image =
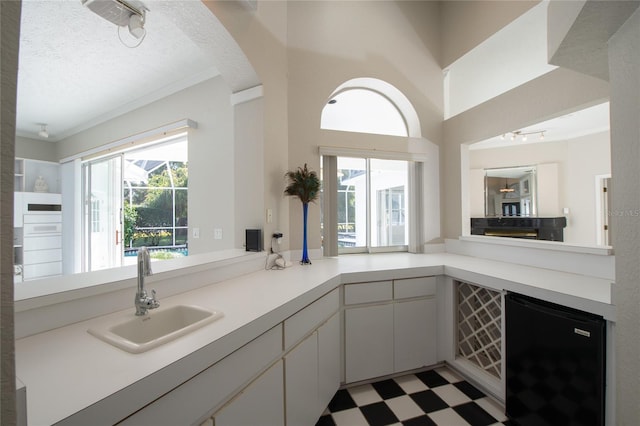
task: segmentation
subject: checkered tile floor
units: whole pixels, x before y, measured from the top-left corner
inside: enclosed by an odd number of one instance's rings
[[[511,424],[506,417],[502,407],[449,369],[445,367],[433,370],[380,381],[375,383],[355,386],[339,390],[331,401],[329,406],[315,426],[363,426],[404,425],[408,426],[427,425],[464,426],[507,425]]]

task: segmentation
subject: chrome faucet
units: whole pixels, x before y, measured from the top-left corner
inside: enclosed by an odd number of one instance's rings
[[[139,247],[137,255],[138,274],[137,277],[137,291],[135,297],[136,316],[145,316],[148,310],[158,308],[160,305],[156,298],[156,291],[152,289],[152,295],[150,298],[147,294],[144,283],[144,277],[152,275],[151,265],[149,252],[146,247]]]

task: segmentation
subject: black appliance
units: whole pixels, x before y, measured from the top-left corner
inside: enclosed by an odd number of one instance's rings
[[[246,251],[261,252],[263,244],[262,231],[261,229],[246,229]]]
[[[605,383],[605,320],[599,316],[514,293],[509,293],[505,296],[506,358],[506,415],[516,423],[523,426],[564,425],[604,425]]]

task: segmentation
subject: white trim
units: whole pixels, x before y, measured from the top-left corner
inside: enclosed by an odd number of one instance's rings
[[[413,153],[389,151],[356,149],[350,148],[319,146],[319,154],[323,156],[349,157],[368,158],[391,160],[401,160],[408,161],[423,162],[428,159],[427,155],[422,153]]]
[[[553,241],[506,238],[478,235],[459,236],[459,241],[464,241],[477,242],[485,244],[493,244],[505,246],[542,249],[552,251],[559,251],[586,254],[609,256],[613,254],[613,248],[610,246],[598,246],[574,245],[567,243]]]
[[[193,129],[197,129],[198,125],[195,121],[188,119],[184,119],[179,121],[162,126],[161,127],[136,134],[87,150],[62,159],[61,158],[60,163],[64,163],[78,159],[95,155],[103,152],[106,153],[110,152],[117,148],[121,148],[127,144],[132,144],[137,141],[162,134],[173,132],[178,130],[191,128]]]
[[[238,92],[232,93],[230,96],[230,101],[232,106],[235,106],[239,104],[263,97],[264,93],[262,85],[258,85]]]

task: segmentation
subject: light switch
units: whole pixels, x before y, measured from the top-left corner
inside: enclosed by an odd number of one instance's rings
[[[267,209],[266,212],[266,217],[267,223],[272,223],[273,219],[273,214],[272,209]]]
[[[214,231],[214,238],[215,240],[219,240],[223,239],[223,232],[222,228],[215,228]]]
[[[200,231],[199,228],[193,228],[192,233],[194,239],[198,239],[200,235]]]

